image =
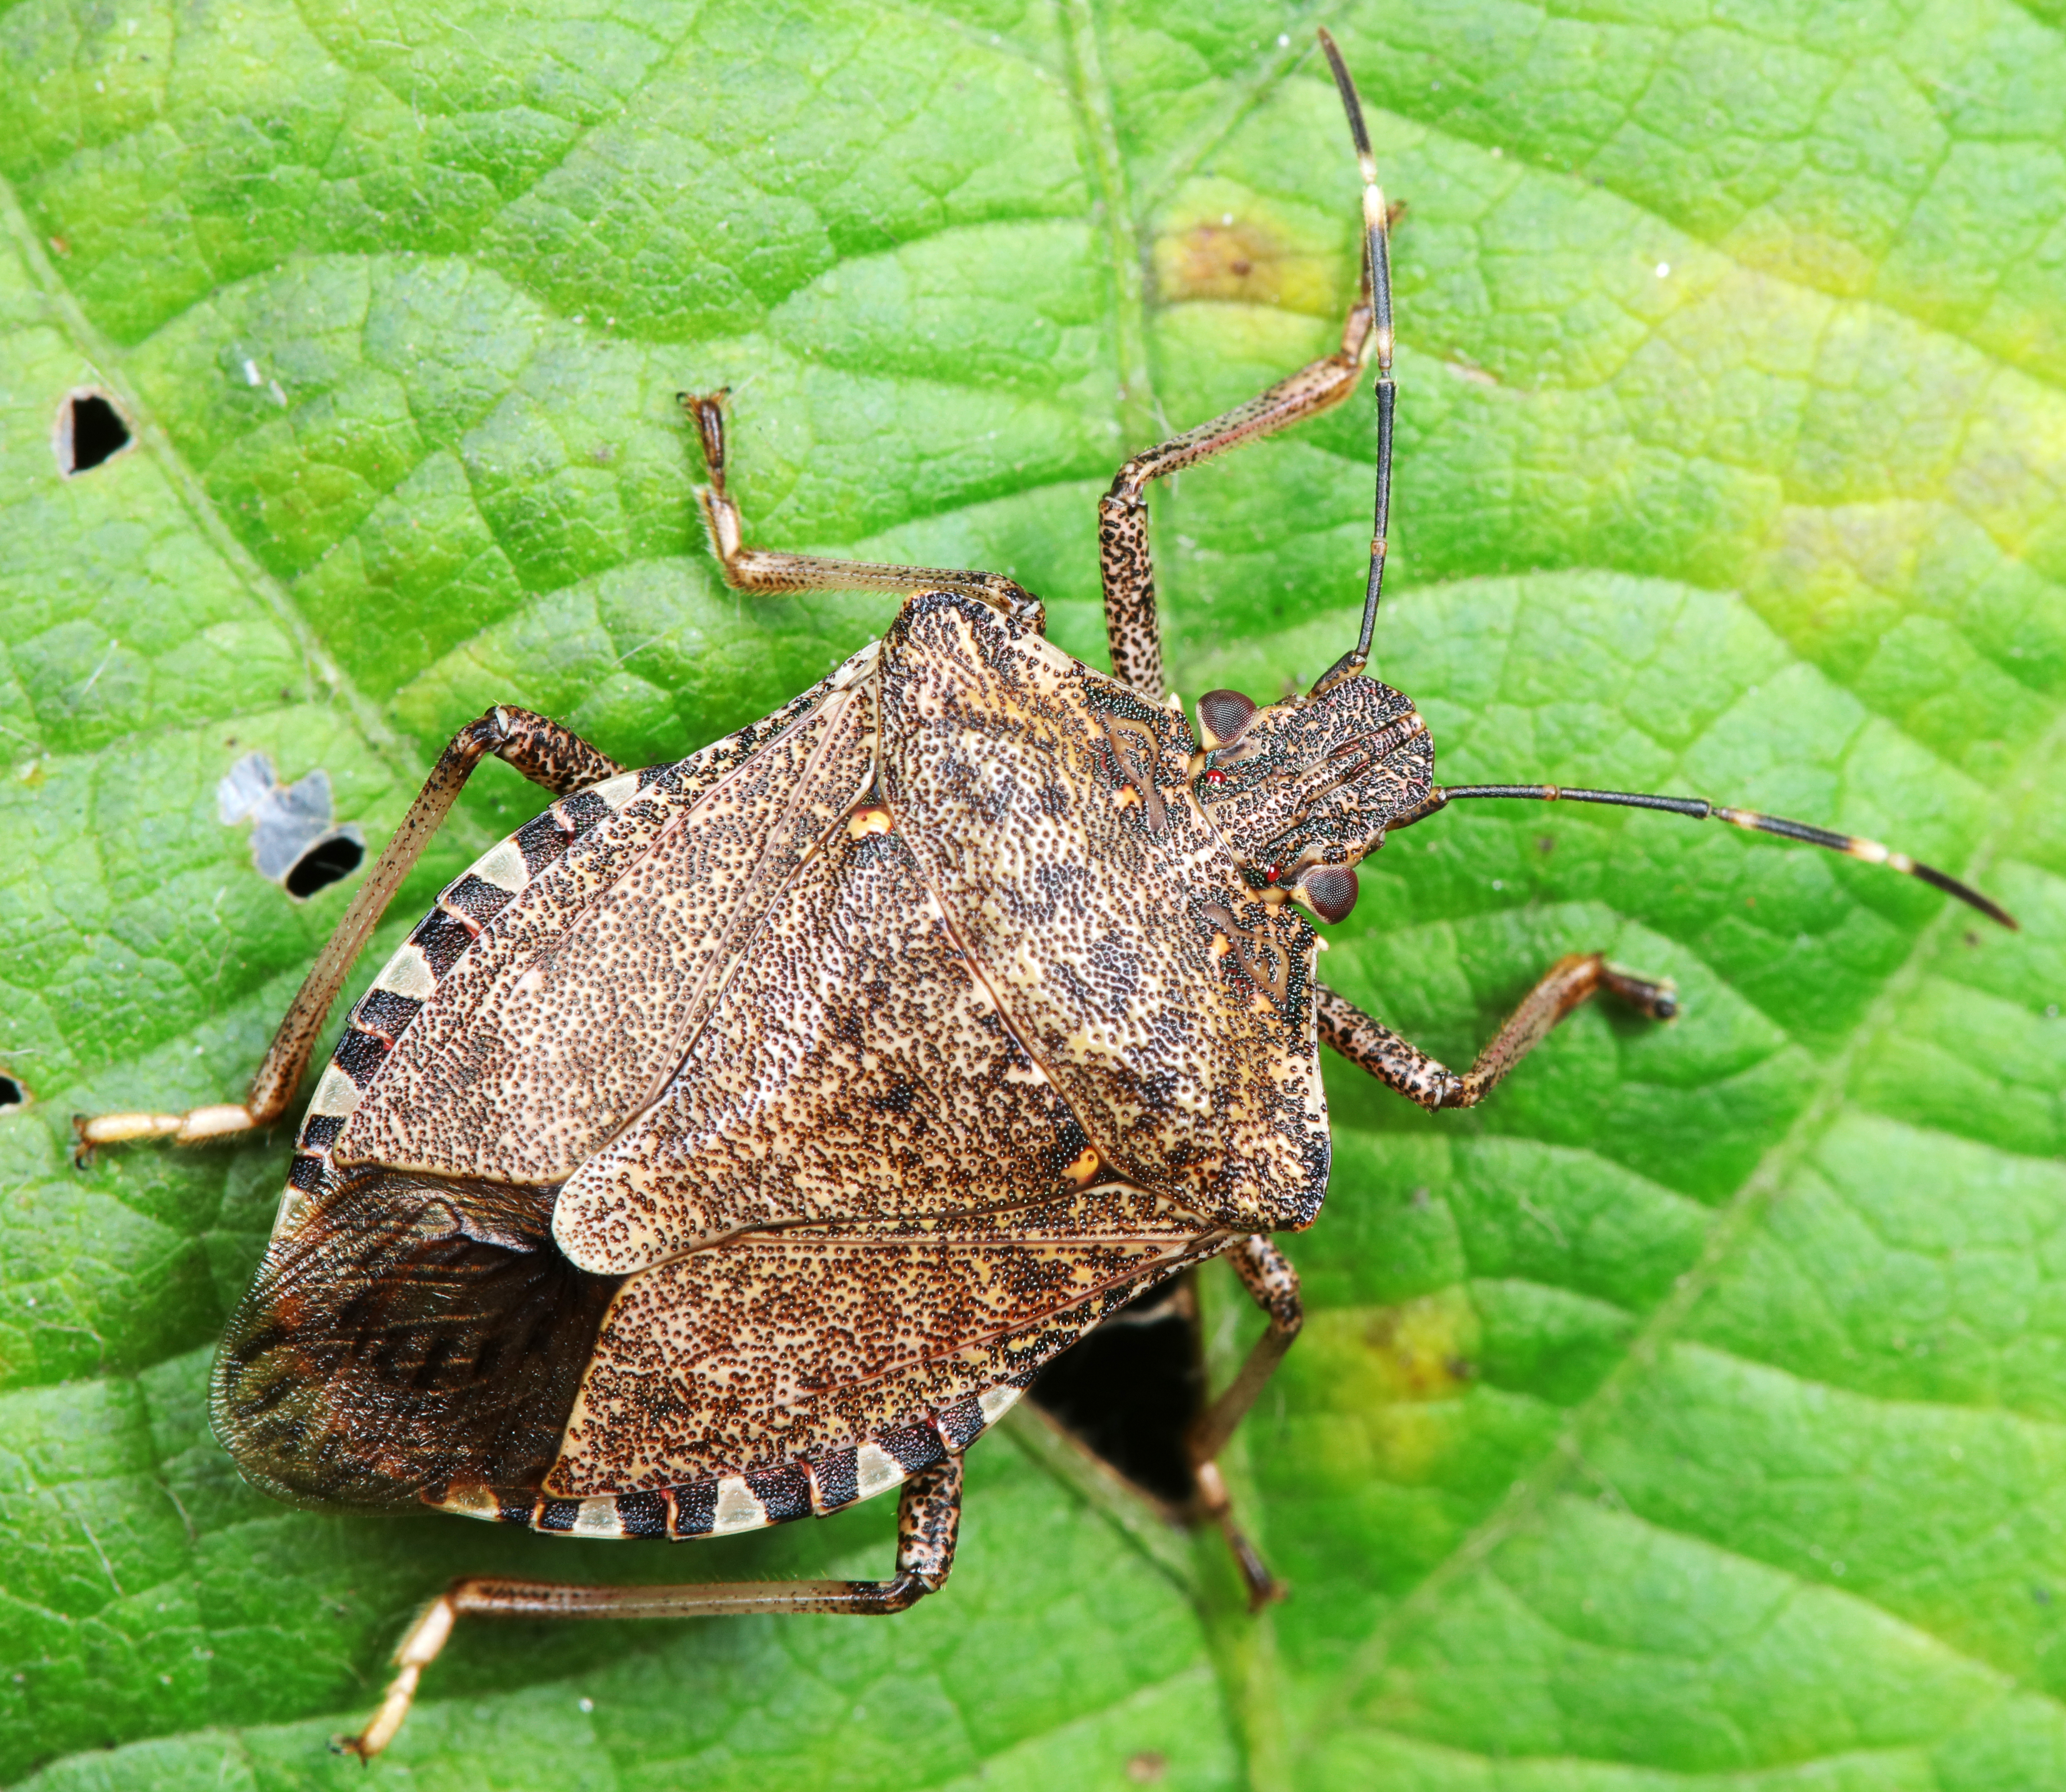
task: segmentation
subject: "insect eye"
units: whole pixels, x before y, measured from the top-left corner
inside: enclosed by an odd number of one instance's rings
[[[1208,750],[1233,744],[1246,731],[1258,706],[1242,692],[1229,690],[1217,690],[1204,694],[1198,700],[1199,720]]]
[[[1321,920],[1331,923],[1340,922],[1352,911],[1359,896],[1359,882],[1355,870],[1344,866],[1320,866],[1309,870],[1300,880],[1299,889]]]

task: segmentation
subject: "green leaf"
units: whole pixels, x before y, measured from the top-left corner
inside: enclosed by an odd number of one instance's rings
[[[1586,1007],[1476,1112],[1428,1117],[1331,1062],[1338,1166],[1321,1222],[1294,1241],[1310,1317],[1229,1463],[1248,1522],[1294,1594],[1259,1620],[1241,1611],[1216,1541],[1171,1534],[1020,1424],[975,1453],[962,1555],[949,1591],[901,1619],[462,1628],[380,1774],[428,1786],[1355,1786],[1530,1792],[1806,1786],[2021,1787],[2066,1779],[2066,14],[2052,2],[1711,8],[1371,2],[1329,15],[1363,86],[1397,229],[1401,440],[1379,668],[1431,720],[1445,776],[1689,790],[1865,833],[1980,882],[2023,920],[2011,936],[1882,869],[1663,817],[1477,805],[1391,842],[1323,965],[1328,981],[1454,1064],[1560,952],[1595,949],[1680,985],[1683,1018],[1662,1028]],[[211,1342],[257,1256],[285,1169],[284,1142],[67,1162],[72,1111],[232,1096],[347,894],[290,902],[215,810],[219,779],[254,749],[291,780],[317,768],[377,849],[450,730],[494,699],[551,711],[626,761],[675,756],[769,710],[885,626],[893,599],[731,594],[699,542],[677,389],[732,386],[738,493],[758,543],[1006,570],[1048,598],[1055,639],[1102,664],[1094,501],[1125,454],[1240,400],[1331,343],[1354,278],[1356,179],[1308,18],[1228,6],[532,6],[17,2],[0,14],[0,1065],[34,1100],[0,1121],[0,1776],[49,1788],[363,1783],[322,1742],[369,1711],[406,1615],[456,1570],[654,1578],[882,1572],[887,1508],[688,1551],[595,1552],[482,1527],[300,1514],[245,1489],[207,1432],[202,1393]],[[1368,541],[1371,420],[1362,402],[1157,492],[1154,538],[1179,688],[1308,681],[1347,643]],[[397,903],[391,939],[456,869],[539,803],[492,766]],[[51,448],[61,401],[83,386],[115,399],[134,447],[67,480]],[[1205,1285],[1221,1368],[1256,1324],[1221,1275]]]

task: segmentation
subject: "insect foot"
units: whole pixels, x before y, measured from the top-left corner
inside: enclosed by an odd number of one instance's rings
[[[334,1737],[331,1749],[370,1761],[394,1740],[413,1701],[423,1671],[442,1651],[459,1616],[593,1619],[674,1618],[786,1613],[889,1615],[901,1612],[944,1585],[952,1567],[961,1506],[962,1470],[958,1458],[950,1458],[907,1480],[900,1507],[896,1573],[884,1581],[813,1581],[614,1587],[480,1578],[458,1579],[419,1615],[393,1656],[398,1671],[372,1721],[356,1736]]]

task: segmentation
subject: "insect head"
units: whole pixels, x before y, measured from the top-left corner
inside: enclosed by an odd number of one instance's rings
[[[1259,707],[1241,692],[1209,692],[1198,706],[1205,754],[1193,784],[1198,801],[1231,851],[1265,885],[1297,892],[1325,921],[1343,918],[1356,899],[1353,865],[1382,844],[1387,827],[1396,818],[1419,812],[1432,789],[1433,747],[1424,722],[1405,695],[1371,679],[1358,675],[1343,679],[1321,696]]]

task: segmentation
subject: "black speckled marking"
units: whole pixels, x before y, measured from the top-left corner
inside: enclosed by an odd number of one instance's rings
[[[857,1471],[857,1450],[851,1447],[833,1451],[813,1468],[819,1510],[828,1513],[852,1503],[858,1498]]]
[[[878,1433],[874,1441],[904,1469],[907,1475],[942,1462],[948,1452],[939,1432],[931,1424],[922,1424],[891,1428]]]
[[[379,1068],[391,1048],[387,1040],[353,1027],[342,1033],[331,1060],[348,1076],[354,1085],[363,1089]]]
[[[565,1533],[573,1530],[580,1510],[579,1501],[547,1498],[540,1500],[532,1523],[534,1528],[542,1532]]]
[[[934,1420],[949,1448],[957,1453],[965,1449],[981,1435],[987,1424],[978,1400],[972,1397],[936,1412]]]
[[[671,798],[678,793],[686,781],[693,776],[696,768],[692,759],[671,762],[645,769],[639,773],[641,794],[650,793],[663,798]]]
[[[550,809],[518,830],[513,838],[524,857],[529,875],[533,878],[563,854],[573,837],[559,821]]]
[[[461,914],[478,924],[484,924],[508,904],[516,893],[495,886],[468,872],[447,889],[440,899],[440,905]]]
[[[583,836],[610,818],[614,812],[608,803],[592,791],[581,791],[554,804],[553,811],[576,838]]]
[[[473,935],[461,922],[441,910],[435,910],[418,926],[410,938],[423,954],[434,978],[443,979],[471,943]]]
[[[291,1161],[288,1180],[290,1186],[300,1192],[314,1194],[321,1186],[327,1166],[325,1158],[307,1154],[298,1154]]]
[[[748,1474],[745,1478],[748,1490],[766,1510],[769,1523],[780,1523],[812,1515],[808,1475],[802,1463],[791,1463],[777,1469]]]
[[[714,1526],[717,1500],[717,1483],[714,1481],[706,1481],[674,1489],[673,1536],[679,1538],[708,1535]]]
[[[620,1525],[624,1535],[630,1539],[664,1539],[668,1535],[667,1496],[663,1491],[641,1491],[617,1494],[615,1502]]]
[[[525,1526],[531,1525],[537,1502],[535,1496],[528,1493],[498,1491],[494,1494],[497,1503],[496,1522]]]
[[[305,1121],[299,1142],[303,1148],[314,1152],[326,1152],[334,1142],[345,1122],[344,1117],[328,1115],[311,1115]]]
[[[1051,1143],[1042,1153],[1042,1165],[1050,1176],[1058,1177],[1079,1161],[1090,1145],[1088,1137],[1072,1113],[1069,1115],[1057,1131]]]
[[[420,1009],[421,1001],[388,991],[377,989],[369,991],[359,1004],[354,1016],[354,1025],[382,1036],[391,1042],[397,1039]]]

